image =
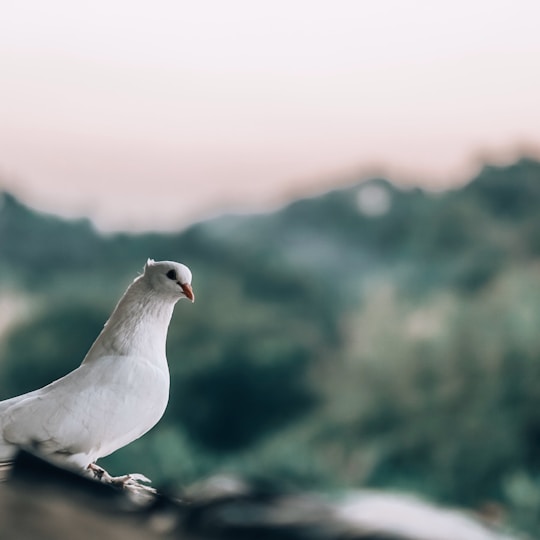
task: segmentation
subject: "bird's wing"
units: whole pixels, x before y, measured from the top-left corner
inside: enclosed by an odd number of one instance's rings
[[[14,448],[13,444],[6,440],[4,436],[4,427],[9,420],[7,411],[13,407],[18,403],[38,393],[39,390],[8,399],[0,402],[0,478],[2,475],[2,467],[7,463],[9,464],[15,452],[16,448]]]
[[[83,461],[90,462],[117,449],[140,436],[157,422],[163,411],[154,419],[146,419],[147,411],[142,409],[155,409],[156,405],[146,401],[146,388],[130,382],[143,380],[152,385],[160,382],[168,385],[168,375],[159,374],[153,366],[147,363],[134,362],[133,358],[107,357],[94,364],[84,364],[64,377],[39,390],[18,399],[5,411],[1,436],[5,443],[32,448],[46,455],[67,457],[81,455]],[[165,408],[166,403],[157,407]]]
[[[93,414],[92,400],[99,404],[98,391],[94,400],[89,399],[89,392],[86,383],[87,376],[86,369],[79,368],[73,372],[49,385],[39,390],[15,400],[13,404],[5,410],[3,423],[2,436],[5,442],[15,445],[33,448],[47,455],[57,453],[78,453],[82,447],[87,446],[88,430],[89,421]]]

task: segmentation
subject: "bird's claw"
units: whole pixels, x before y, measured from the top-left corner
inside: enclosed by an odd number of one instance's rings
[[[142,492],[142,491],[154,494],[157,493],[156,489],[143,484],[151,483],[151,480],[144,475],[139,473],[133,473],[115,477],[111,476],[106,470],[93,463],[88,465],[88,469],[93,475],[95,479],[122,489],[125,489],[136,492]]]
[[[140,473],[132,473],[128,474],[123,476],[125,477],[118,477],[121,478],[127,478],[127,480],[132,480],[137,482],[150,483],[152,482],[149,478],[144,475]]]
[[[133,473],[115,477],[111,477],[110,482],[112,485],[138,493],[145,492],[153,494],[157,493],[156,489],[145,484],[152,482],[147,477],[139,473]]]

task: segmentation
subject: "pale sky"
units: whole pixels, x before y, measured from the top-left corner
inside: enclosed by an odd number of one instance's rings
[[[293,196],[308,195],[351,181],[374,169],[384,171],[399,183],[417,183],[436,189],[465,179],[482,158],[510,159],[524,149],[534,154],[540,147],[540,1],[536,0],[271,0],[95,0],[86,3],[69,0],[5,0],[0,10],[0,185],[20,196],[33,206],[68,216],[90,215],[101,229],[164,229],[178,227],[216,212],[232,209],[255,210],[273,207]]]

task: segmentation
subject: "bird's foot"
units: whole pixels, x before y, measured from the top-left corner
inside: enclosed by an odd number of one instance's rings
[[[133,473],[115,477],[111,476],[106,470],[92,462],[87,468],[95,479],[122,489],[126,489],[136,493],[140,493],[144,492],[153,494],[157,493],[156,489],[144,484],[151,483],[151,480],[142,474],[138,473]]]

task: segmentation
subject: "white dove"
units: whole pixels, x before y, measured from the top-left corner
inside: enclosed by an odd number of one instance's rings
[[[110,454],[140,437],[152,428],[161,418],[168,402],[170,381],[166,353],[166,336],[175,303],[183,297],[195,301],[191,286],[192,274],[188,267],[177,262],[167,261],[156,262],[149,259],[144,268],[144,273],[135,279],[125,292],[80,366],[65,376],[38,390],[0,402],[0,463],[7,464],[13,457],[18,447],[31,449],[60,464],[91,471],[101,479],[132,485],[134,480],[148,481],[141,475],[129,475],[113,478],[95,464],[96,460]]]

